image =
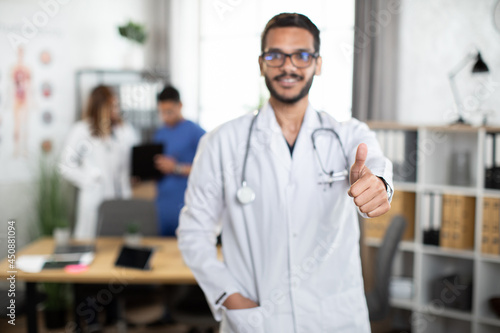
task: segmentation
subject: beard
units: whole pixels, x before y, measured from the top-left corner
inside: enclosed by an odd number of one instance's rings
[[[266,74],[265,77],[265,82],[271,96],[280,102],[287,104],[294,104],[300,100],[308,94],[313,82],[314,75],[307,81],[305,85],[297,95],[290,97],[286,97],[280,94],[273,88],[271,80]],[[281,74],[283,75],[276,76],[273,80],[279,79],[281,77],[286,75],[297,78],[303,78],[296,74]]]

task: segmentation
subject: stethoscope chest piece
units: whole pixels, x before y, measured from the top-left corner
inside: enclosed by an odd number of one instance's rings
[[[241,187],[237,190],[237,198],[240,203],[244,205],[253,202],[255,199],[255,192],[248,186],[247,186],[246,182],[243,182]]]

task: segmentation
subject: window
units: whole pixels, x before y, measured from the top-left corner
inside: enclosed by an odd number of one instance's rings
[[[296,1],[287,0],[275,1],[210,0],[212,1],[199,1],[197,15],[193,15],[193,11],[177,15],[179,24],[187,24],[186,20],[192,20],[193,24],[199,24],[198,45],[195,51],[197,60],[188,52],[172,56],[172,67],[174,71],[179,66],[173,61],[187,61],[185,57],[190,57],[197,65],[189,67],[198,69],[196,88],[186,82],[180,90],[197,89],[197,117],[201,125],[208,130],[257,108],[261,101],[267,99],[269,95],[263,79],[260,75],[258,64],[258,57],[260,53],[260,35],[267,21],[273,16],[281,12],[298,12],[308,16],[321,30],[321,45],[320,54],[323,58],[323,66],[322,75],[316,77],[310,93],[310,101],[315,108],[328,112],[339,120],[349,119],[351,115],[352,81],[352,53],[354,34],[354,0],[330,1],[332,0]],[[177,84],[176,79],[183,80],[182,73],[172,74],[173,85]],[[193,42],[193,36],[177,37],[178,44],[189,38]],[[172,26],[179,34],[183,35],[183,28]],[[176,45],[172,45],[171,51],[176,53]],[[194,21],[198,14],[198,23]],[[178,7],[183,7],[179,2]]]

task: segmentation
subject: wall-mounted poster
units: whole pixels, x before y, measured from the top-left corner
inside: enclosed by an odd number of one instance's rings
[[[61,14],[52,18],[44,26],[36,26],[40,22],[30,21],[34,16],[40,8],[34,4],[9,2],[5,3],[0,2],[0,65],[0,161],[0,184],[30,181],[37,177],[41,150],[50,151],[55,158],[64,141],[69,123],[67,115],[73,112],[74,80],[68,53],[68,42],[65,16]]]
[[[33,105],[32,82],[32,75],[31,70],[25,62],[25,53],[23,45],[17,48],[17,58],[11,69],[11,85],[14,89],[11,96],[13,100],[14,133],[13,137],[14,143],[14,149],[13,156],[28,156],[28,137],[29,131],[27,127],[28,125],[28,115],[30,110],[30,106]]]

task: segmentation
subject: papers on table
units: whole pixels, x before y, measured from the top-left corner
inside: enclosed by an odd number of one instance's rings
[[[16,263],[16,268],[28,273],[37,273],[41,271],[47,259],[48,255],[22,255],[17,258]]]
[[[84,253],[67,253],[63,254],[41,255],[22,255],[17,258],[16,263],[16,268],[27,273],[38,273],[42,271],[42,269],[49,268],[62,268],[69,264],[90,265],[94,259],[95,253],[93,252],[86,252]]]

